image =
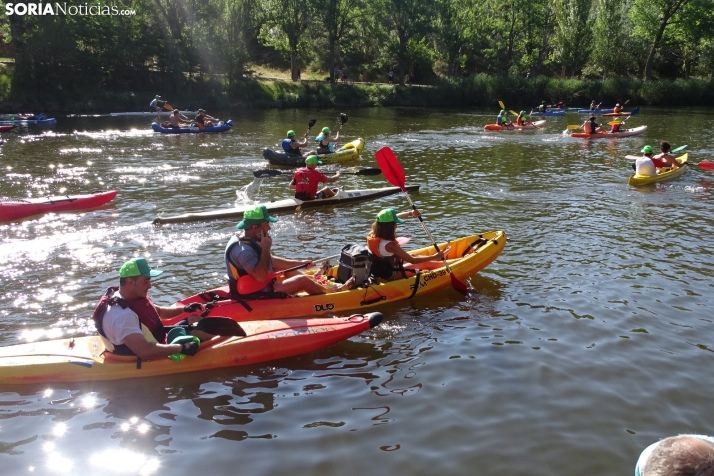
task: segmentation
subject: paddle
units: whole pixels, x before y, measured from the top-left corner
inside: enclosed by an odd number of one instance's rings
[[[311,128],[315,125],[316,121],[316,119],[311,119],[308,124],[308,128],[305,135],[306,136],[308,135]]]
[[[405,174],[403,169],[397,158],[389,147],[383,147],[377,151],[376,156],[377,163],[384,172],[385,177],[391,184],[400,188],[411,205],[413,210],[417,210],[406,189]],[[471,298],[475,297],[476,291],[469,288],[455,276],[444,255],[442,258],[446,269],[450,274],[452,287],[466,297]],[[419,220],[437,253],[441,251],[426,226],[421,216],[418,216]]]
[[[348,121],[348,117],[347,114],[343,113],[342,112],[339,116],[338,121],[341,121],[340,126],[338,130],[338,134],[341,130],[343,125]]]
[[[285,273],[307,267],[309,263],[304,264],[276,272],[268,272],[264,281],[259,282],[249,275],[242,276],[238,280],[237,287],[239,294],[251,294],[259,291],[269,285],[272,281],[281,276]],[[341,256],[340,254],[316,260],[316,262],[327,261]]]
[[[245,332],[236,321],[228,317],[204,317],[198,321],[193,325],[193,329],[202,331],[212,335],[225,336],[246,336]],[[193,307],[192,311],[198,310],[199,303],[192,303],[187,306]],[[210,310],[214,305],[213,301],[206,304],[206,311]],[[184,327],[182,326],[164,326],[168,329],[175,327]]]
[[[286,171],[267,169],[253,171],[253,175],[257,178],[262,178],[273,177],[281,175],[291,175],[291,176],[295,173],[291,171]],[[366,168],[360,170],[356,172],[341,172],[342,175],[352,175],[375,176],[380,174],[383,172],[378,168]]]
[[[611,121],[607,123],[610,125],[614,125],[618,123],[621,123],[627,120],[633,116],[639,113],[640,110],[639,107],[635,107],[628,116],[624,118],[619,121]]]
[[[173,111],[174,108],[169,103],[165,102],[163,108],[169,111]]]
[[[686,165],[696,165],[702,169],[710,171],[714,171],[714,162],[706,161],[701,161],[695,164],[692,162],[687,162]],[[624,157],[628,160],[637,160],[642,156],[627,155]],[[670,153],[675,153],[680,151],[687,147],[687,145],[685,145],[670,151]]]

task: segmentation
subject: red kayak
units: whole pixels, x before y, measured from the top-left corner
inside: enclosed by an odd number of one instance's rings
[[[0,222],[15,220],[43,213],[54,212],[73,211],[94,208],[106,204],[116,197],[118,191],[108,191],[104,192],[97,192],[92,194],[69,196],[71,195],[36,198],[32,198],[17,200],[0,200]]]
[[[628,112],[620,112],[616,113],[612,112],[614,113],[605,113],[601,115],[604,117],[625,116],[628,116],[632,114]]]
[[[0,126],[0,132],[7,132],[12,130],[16,128],[18,126],[14,125],[11,125],[7,126]]]

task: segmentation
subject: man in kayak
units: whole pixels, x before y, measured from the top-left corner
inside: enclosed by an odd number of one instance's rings
[[[542,113],[545,113],[547,109],[546,101],[542,101],[540,105],[538,107],[538,111]]]
[[[496,124],[500,126],[504,127],[508,129],[512,129],[513,125],[508,118],[507,114],[505,110],[501,110],[498,115],[496,120]]]
[[[613,113],[618,113],[622,112],[622,108],[623,109],[619,103],[617,103],[613,109]]]
[[[182,126],[189,126],[191,122],[187,122],[183,120],[178,109],[174,109],[172,114],[169,118],[169,124],[171,128],[179,128]]]
[[[210,127],[214,125],[214,121],[218,122],[218,119],[212,117],[207,115],[206,114],[204,109],[199,109],[197,114],[194,119],[194,123],[201,129],[203,129],[206,127]]]
[[[516,120],[517,125],[521,126],[525,126],[533,124],[531,122],[526,120],[525,115],[526,115],[526,111],[522,110],[517,117],[517,122]]]
[[[612,121],[613,123],[611,127],[610,133],[617,133],[622,132],[621,126],[625,125],[625,123],[626,122],[622,121],[619,117]]]
[[[150,104],[150,108],[152,109],[152,112],[161,112],[164,108],[165,103],[166,105],[166,101],[161,100],[161,96],[160,95],[156,95],[154,99],[152,100]]]
[[[643,156],[637,158],[634,165],[636,174],[646,176],[656,176],[658,173],[656,166],[661,166],[664,163],[653,157],[653,148],[647,144],[641,151]],[[655,162],[657,162],[661,165],[656,165]]]
[[[661,153],[654,157],[653,161],[656,167],[668,167],[678,168],[684,166],[677,161],[675,157],[671,153],[671,145],[666,141],[662,141],[660,145]]]
[[[398,214],[391,207],[380,211],[367,238],[367,242],[371,264],[370,270],[372,277],[380,281],[389,281],[406,277],[404,262],[415,264],[441,260],[450,251],[450,247],[432,255],[414,256],[403,250],[396,240],[396,225],[405,223],[403,218],[420,216],[420,211],[414,210]]]
[[[593,99],[590,106],[590,110],[592,111],[600,109],[600,104],[596,103],[595,99],[594,101]]]
[[[161,324],[161,319],[168,319],[186,313],[205,312],[205,306],[199,302],[180,307],[164,307],[155,305],[148,295],[152,279],[161,275],[164,271],[152,270],[145,258],[135,258],[125,263],[119,271],[120,280],[118,288],[112,287],[108,289],[95,310],[93,317],[97,330],[103,338],[108,350],[119,355],[135,355],[143,359],[169,356],[175,354],[195,355],[200,345],[195,341],[176,344],[167,343],[167,329]],[[201,331],[195,330],[191,333],[199,340],[205,340],[213,337]],[[187,319],[190,325],[202,318],[194,315]]]
[[[595,134],[603,132],[601,125],[598,124],[594,121],[596,120],[595,116],[591,116],[589,120],[585,121],[580,128],[583,129],[586,134]]]
[[[240,237],[236,235],[231,238],[226,247],[224,256],[229,279],[229,288],[233,299],[245,299],[246,295],[241,295],[238,290],[238,280],[249,275],[255,282],[266,284],[263,288],[248,296],[253,297],[262,294],[268,296],[272,293],[296,294],[302,292],[309,294],[325,294],[334,291],[323,286],[307,275],[301,273],[297,270],[286,272],[284,276],[279,278],[271,277],[273,273],[297,266],[313,267],[312,260],[294,260],[279,257],[271,254],[272,238],[269,234],[271,228],[269,224],[279,221],[275,218],[270,216],[265,206],[259,206],[244,213],[243,220],[238,223],[236,228],[244,230],[244,236]],[[336,289],[338,290],[350,289],[354,282],[354,277]]]
[[[319,191],[317,189],[320,182],[325,183],[338,181],[340,176],[339,169],[334,176],[328,177],[317,170],[317,165],[322,163],[316,155],[311,155],[305,159],[305,168],[301,168],[294,173],[293,178],[289,185],[289,188],[295,190],[295,198],[305,201],[332,197],[336,194],[330,187],[326,187]]]
[[[340,132],[338,131],[335,137],[331,137],[331,131],[329,127],[325,127],[321,130],[321,134],[316,137],[315,141],[318,142],[317,154],[324,154],[331,153],[335,152],[335,145],[339,140],[339,136]]]
[[[307,133],[304,136],[302,142],[298,142],[295,138],[296,134],[294,130],[287,131],[287,138],[282,140],[282,147],[285,153],[293,155],[304,156],[300,148],[308,146]]]
[[[711,436],[691,434],[684,434],[678,436],[666,438],[650,445],[641,453],[636,464],[635,476],[658,476],[662,475],[673,476],[698,475],[706,475],[714,473],[714,440]]]

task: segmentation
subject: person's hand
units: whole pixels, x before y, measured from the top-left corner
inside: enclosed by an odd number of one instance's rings
[[[272,239],[265,231],[261,230],[260,231],[257,236],[257,244],[261,249],[262,250],[270,250],[270,249],[272,245]]]
[[[340,177],[341,173],[340,170],[337,170],[335,176],[334,176],[335,178]]]
[[[315,266],[314,262],[311,260],[307,260],[302,263],[302,264],[306,265],[306,269],[307,269],[311,268]]]
[[[441,260],[447,259],[445,257],[449,252],[451,248],[451,246],[449,246],[445,249],[440,251],[434,255],[436,257]]]
[[[179,353],[190,356],[194,356],[197,352],[199,348],[199,344],[195,342],[185,342],[181,344],[181,352]]]
[[[414,209],[413,211],[412,209],[411,215],[412,217],[417,218],[421,216],[421,214],[419,210],[418,209]]]
[[[184,312],[187,313],[194,313],[198,311],[202,312],[201,313],[205,311],[205,307],[203,304],[196,302],[192,303],[191,303],[184,306]]]

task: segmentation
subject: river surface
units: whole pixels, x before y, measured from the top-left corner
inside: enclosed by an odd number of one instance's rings
[[[223,284],[223,251],[237,220],[153,226],[153,218],[288,197],[287,179],[265,179],[256,195],[245,195],[255,169],[265,168],[261,148],[276,145],[288,128],[303,134],[311,117],[319,119],[312,135],[325,125],[334,128],[339,111],[350,114],[343,131],[345,142],[362,136],[367,144],[360,159],[344,165],[349,170],[375,166],[374,151],[389,144],[405,167],[407,184],[423,185],[413,197],[437,241],[490,230],[504,230],[510,239],[499,259],[468,281],[482,295],[470,302],[451,289],[384,307],[382,325],[332,347],[306,355],[258,365],[156,378],[100,383],[0,386],[0,462],[3,474],[121,474],[490,475],[521,474],[550,476],[631,474],[641,449],[658,439],[681,433],[714,434],[714,344],[713,173],[692,165],[680,179],[641,188],[626,185],[631,165],[624,157],[663,140],[688,147],[691,162],[714,159],[714,124],[709,110],[644,108],[629,124],[650,126],[642,136],[615,140],[584,141],[560,135],[567,125],[581,123],[585,115],[550,118],[543,132],[486,133],[482,126],[495,120],[496,111],[407,109],[220,111],[219,117],[235,120],[230,133],[170,136],[152,132],[147,117],[59,117],[57,126],[43,129],[23,127],[3,136],[0,197],[28,197],[116,188],[118,198],[98,210],[48,215],[0,226],[0,345],[92,333],[91,313],[105,287],[118,284],[118,267],[131,257],[144,256],[163,273],[150,292],[155,302],[166,306],[185,296]],[[344,244],[362,241],[377,212],[383,207],[409,208],[402,194],[354,205],[283,215],[273,227],[274,251],[284,257],[316,258],[337,253]],[[388,186],[383,177],[345,176],[338,182],[349,189]],[[429,243],[418,222],[410,220],[398,232],[411,238],[410,248]]]

